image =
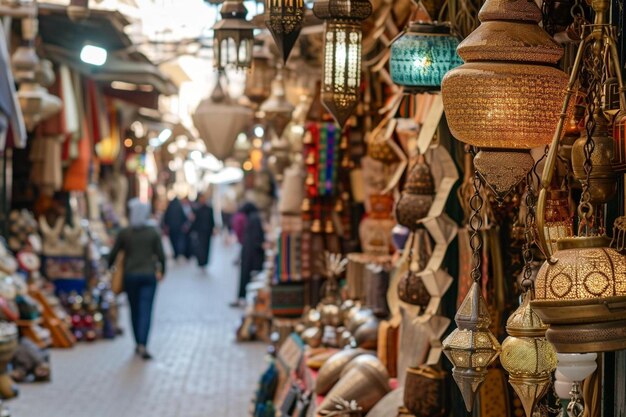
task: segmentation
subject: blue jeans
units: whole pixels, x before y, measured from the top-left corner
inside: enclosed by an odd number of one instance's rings
[[[156,291],[157,283],[155,274],[126,274],[124,277],[124,287],[129,302],[131,314],[131,321],[136,344],[145,346],[147,344],[151,321],[153,303]]]

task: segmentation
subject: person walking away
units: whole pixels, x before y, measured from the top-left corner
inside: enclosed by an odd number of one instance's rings
[[[256,206],[252,203],[247,203],[241,208],[246,217],[241,254],[241,266],[238,296],[237,300],[230,305],[233,306],[240,306],[245,299],[246,293],[246,287],[251,280],[252,272],[262,270],[265,257],[264,246],[265,238],[261,215]]]
[[[124,290],[127,295],[131,312],[131,320],[136,346],[135,353],[145,360],[149,360],[153,356],[146,350],[151,323],[153,303],[158,281],[162,280],[165,273],[166,261],[159,231],[150,222],[151,206],[135,198],[129,201],[129,226],[121,230],[117,237],[108,259],[109,269],[113,266],[120,253],[124,254],[123,266],[124,270]]]
[[[222,192],[220,202],[221,213],[223,230],[224,234],[224,240],[227,245],[232,243],[232,234],[233,230],[232,223],[232,219],[237,210],[236,195],[235,190],[231,186],[227,186],[227,188]]]
[[[190,260],[194,255],[194,246],[192,241],[192,237],[191,228],[194,218],[194,204],[190,201],[189,197],[184,197],[181,202],[185,216],[185,222],[182,227],[184,247],[183,254],[186,260]]]
[[[213,208],[209,204],[208,196],[205,194],[198,197],[197,206],[194,212],[194,220],[191,226],[192,240],[195,246],[194,251],[199,267],[204,270],[209,263],[210,257],[211,242],[215,224]]]
[[[188,220],[187,216],[183,208],[183,204],[179,198],[177,197],[171,200],[167,207],[162,220],[164,232],[168,235],[173,249],[174,259],[178,258],[185,253],[185,241],[184,228]]]

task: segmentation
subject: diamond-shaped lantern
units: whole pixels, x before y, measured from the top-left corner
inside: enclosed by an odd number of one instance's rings
[[[490,317],[486,302],[482,295],[480,285],[475,281],[455,316],[455,320],[458,327],[443,341],[444,353],[453,364],[453,377],[460,389],[468,412],[472,410],[475,396],[480,386],[485,380],[487,373],[487,368],[499,355],[501,348],[499,343],[489,329]]]
[[[267,100],[261,104],[260,109],[265,114],[265,118],[274,129],[277,135],[281,136],[287,125],[291,120],[292,114],[295,108],[286,98],[284,81],[282,68],[272,82],[271,95]]]
[[[503,367],[509,374],[509,381],[522,402],[527,417],[531,417],[537,403],[546,393],[551,381],[551,376],[557,365],[557,358],[555,349],[546,339],[545,335],[548,327],[533,310],[530,304],[532,297],[532,292],[527,292],[521,305],[509,318],[507,322],[507,331],[509,335],[503,343],[500,359]]]
[[[331,114],[339,125],[343,127],[358,103],[361,75],[362,31],[360,23],[372,14],[372,6],[369,0],[317,0],[313,8],[314,14],[319,18],[325,20],[324,49],[324,57],[321,98],[325,107]]]
[[[300,34],[303,25],[306,9],[304,4],[304,0],[266,0],[266,5],[267,15],[265,23],[273,37],[284,61],[286,62]]]
[[[221,84],[218,79],[216,87],[211,96],[201,102],[192,117],[194,124],[205,144],[208,152],[214,155],[218,160],[224,160],[232,154],[237,136],[248,127],[253,118],[253,113],[251,109],[232,102],[230,98],[223,91]]]
[[[242,0],[225,0],[220,11],[222,18],[213,26],[214,34],[214,66],[220,70],[233,65],[237,68],[250,68],[252,62],[254,38],[254,25],[249,21],[246,18],[248,12]]]

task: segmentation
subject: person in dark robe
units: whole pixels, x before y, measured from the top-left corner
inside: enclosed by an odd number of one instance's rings
[[[213,209],[209,204],[208,199],[206,195],[199,195],[196,206],[194,209],[194,220],[191,226],[192,240],[194,248],[194,253],[200,268],[203,269],[209,264],[212,235],[215,227],[214,214]]]
[[[241,210],[245,214],[246,218],[241,253],[241,265],[239,287],[237,299],[231,306],[240,306],[244,302],[246,294],[246,287],[251,280],[253,272],[262,270],[265,257],[264,245],[265,237],[262,221],[261,214],[253,203],[245,203]]]
[[[186,239],[184,229],[188,221],[188,217],[184,210],[181,200],[177,197],[176,197],[170,201],[163,216],[162,222],[164,231],[168,236],[172,246],[174,258],[176,259],[185,254],[185,241]]]

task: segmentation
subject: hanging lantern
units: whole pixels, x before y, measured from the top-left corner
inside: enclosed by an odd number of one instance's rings
[[[223,4],[220,13],[222,17],[213,27],[214,33],[214,65],[219,69],[223,69],[229,66],[234,66],[237,68],[250,68],[252,60],[252,55],[254,39],[254,25],[245,19],[248,12],[242,0],[226,0]]]
[[[551,374],[556,369],[557,361],[556,353],[553,346],[546,340],[545,333],[548,328],[530,306],[532,292],[528,291],[524,296],[524,300],[518,309],[509,317],[506,328],[509,335],[502,345],[502,352],[500,358],[501,364],[509,374],[509,382],[514,389],[521,401],[527,417],[531,417],[537,403],[545,394],[551,382]]]
[[[245,130],[252,121],[253,113],[251,109],[231,102],[230,98],[224,93],[218,76],[218,81],[214,91],[210,98],[203,100],[198,106],[192,117],[193,122],[201,137],[204,141],[208,152],[214,155],[218,160],[224,160],[232,154],[238,135]]]
[[[67,10],[68,17],[74,22],[81,22],[89,18],[90,14],[89,4],[89,0],[71,0],[70,4]]]
[[[269,52],[262,48],[261,50],[255,48],[250,72],[246,75],[246,81],[244,93],[252,102],[261,105],[270,95],[271,84],[276,74],[276,70],[271,61],[271,56]]]
[[[609,241],[606,237],[593,236],[562,239],[558,243],[559,250],[554,254],[554,263],[546,262],[539,271],[536,280],[536,298],[530,304],[544,322],[551,325],[546,337],[560,353],[579,353],[608,351],[626,348],[626,258],[615,250],[608,247]]]
[[[390,69],[392,81],[396,84],[405,87],[405,91],[415,94],[427,91],[436,91],[440,90],[443,77],[449,71],[463,63],[456,51],[459,42],[457,38],[450,35],[450,25],[413,22],[404,33],[391,44]]]
[[[265,23],[271,33],[285,63],[287,60],[298,38],[303,25],[306,9],[303,0],[266,0],[267,18]]]
[[[369,0],[319,0],[314,5],[313,11],[318,18],[325,20],[324,47],[324,58],[321,96],[322,102],[338,124],[343,127],[355,108],[358,102],[361,79],[361,63],[362,39],[361,22],[371,15],[372,7]]]
[[[295,107],[287,100],[285,93],[285,86],[283,76],[283,70],[280,69],[274,81],[272,81],[271,96],[260,106],[260,110],[265,114],[266,121],[271,125],[278,136],[281,136],[290,120]]]
[[[585,408],[582,402],[582,395],[581,388],[582,382],[594,372],[597,368],[597,353],[587,353],[585,354],[558,354],[558,361],[557,374],[560,374],[565,380],[572,381],[571,390],[569,393],[569,402],[566,415],[572,417],[583,417]]]
[[[497,357],[500,351],[500,345],[494,335],[490,332],[489,327],[491,321],[486,302],[482,295],[480,286],[478,282],[474,282],[468,294],[456,314],[455,319],[458,327],[443,341],[444,353],[453,364],[453,377],[460,389],[468,412],[472,410],[476,393],[487,376],[487,368]]]
[[[478,14],[482,24],[459,45],[458,52],[466,63],[447,73],[442,82],[442,95],[450,130],[461,141],[483,149],[481,160],[476,162],[476,167],[493,190],[501,197],[526,176],[533,164],[529,149],[550,143],[560,116],[567,83],[567,75],[554,67],[563,54],[562,48],[537,24],[542,18],[542,13],[536,3],[525,0],[488,0]],[[501,149],[506,149],[507,153],[502,155]]]

